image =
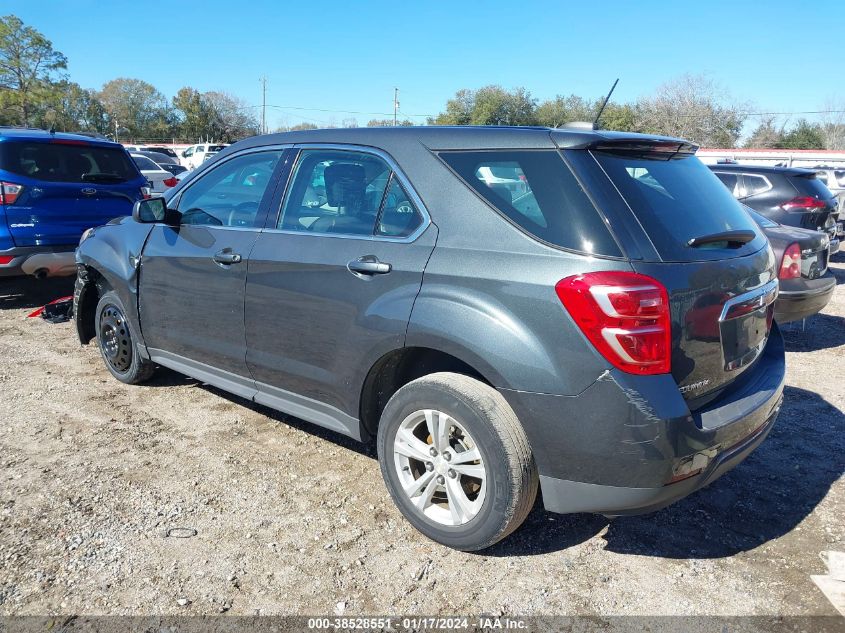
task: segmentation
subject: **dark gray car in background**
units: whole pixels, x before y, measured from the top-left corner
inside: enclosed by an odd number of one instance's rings
[[[658,509],[713,481],[748,455],[769,433],[781,405],[785,371],[783,340],[772,316],[778,289],[777,262],[760,229],[683,140],[580,129],[434,127],[317,130],[249,138],[226,149],[165,195],[137,204],[132,216],[88,232],[77,250],[76,327],[83,344],[96,337],[108,370],[124,383],[144,382],[159,364],[289,414],[364,441],[375,440],[386,486],[404,516],[425,535],[457,549],[476,550],[492,545],[518,527],[533,505],[539,484],[546,509],[557,512],[640,513]],[[327,459],[325,469],[343,468]]]

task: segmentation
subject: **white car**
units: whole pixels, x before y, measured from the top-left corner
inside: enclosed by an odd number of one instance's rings
[[[134,153],[130,153],[130,155],[143,176],[150,182],[151,190],[154,193],[162,193],[171,187],[175,186],[179,181],[175,176],[144,155]]]
[[[197,168],[205,161],[224,149],[228,145],[222,144],[198,144],[186,148],[181,154],[181,164],[191,170]]]

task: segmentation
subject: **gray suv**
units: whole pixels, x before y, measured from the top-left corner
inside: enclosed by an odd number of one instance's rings
[[[427,127],[317,130],[253,137],[229,147],[163,196],[138,202],[132,215],[86,233],[77,251],[76,328],[83,344],[96,338],[108,371],[125,383],[142,383],[160,365],[360,441],[374,441],[386,486],[402,514],[426,536],[457,549],[478,550],[492,545],[517,528],[533,506],[539,486],[546,510],[621,515],[653,511],[698,490],[737,464],[767,437],[780,408],[785,374],[783,340],[772,317],[778,286],[775,258],[762,232],[714,175],[694,155],[696,147],[682,140],[584,129]]]

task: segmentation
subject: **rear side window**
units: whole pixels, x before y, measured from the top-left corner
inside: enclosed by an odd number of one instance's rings
[[[599,214],[558,152],[546,150],[443,151],[440,156],[466,183],[499,212],[527,233],[547,243],[568,249],[593,254],[620,257],[622,253]]]
[[[71,183],[94,182],[105,182],[118,183],[136,179],[139,175],[137,170],[123,149],[88,145],[65,144],[56,142],[28,142],[10,141],[0,143],[0,168],[26,177],[49,182],[66,182]]]
[[[732,230],[749,230],[759,233],[756,225],[739,203],[713,173],[696,157],[686,154],[672,154],[667,157],[656,153],[615,152],[595,151],[594,156],[620,192],[649,236],[662,259],[670,261],[687,261],[691,254],[688,244],[692,239]]]

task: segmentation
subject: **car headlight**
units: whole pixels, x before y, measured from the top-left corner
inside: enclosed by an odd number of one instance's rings
[[[79,244],[80,245],[87,239],[93,235],[95,230],[94,228],[87,228],[82,234],[80,239]]]

